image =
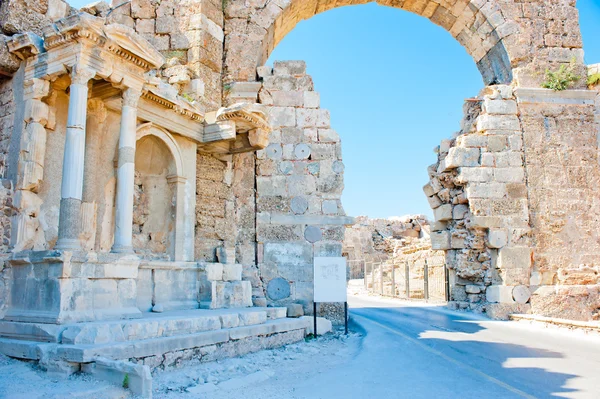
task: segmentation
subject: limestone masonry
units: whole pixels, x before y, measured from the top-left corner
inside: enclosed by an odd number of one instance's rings
[[[361,276],[360,262],[395,253],[381,249],[387,234],[402,240],[395,252],[410,252],[411,240],[419,240],[418,248],[443,255],[450,273],[451,307],[484,311],[498,319],[517,312],[588,321],[600,318],[600,168],[599,164],[600,98],[597,88],[589,87],[575,0],[377,0],[380,5],[401,8],[422,16],[447,30],[469,52],[481,73],[484,86],[479,96],[466,100],[461,131],[439,145],[424,191],[436,217],[430,226],[420,217],[391,223],[357,221],[345,214],[340,198],[344,187],[342,145],[302,60],[265,64],[272,50],[298,22],[335,7],[367,3],[372,0],[140,0],[93,3],[77,11],[61,0],[4,0],[0,5],[0,228],[0,351],[14,357],[36,360],[47,370],[66,372],[82,370],[100,375],[131,375],[132,389],[147,396],[150,371],[194,357],[209,360],[303,339],[311,321],[285,317],[312,313],[312,265],[314,256],[348,256],[351,276]],[[581,79],[566,91],[541,89],[545,71],[571,63]],[[344,319],[340,306],[322,304],[320,314],[339,324]]]

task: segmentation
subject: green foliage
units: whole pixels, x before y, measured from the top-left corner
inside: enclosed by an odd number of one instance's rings
[[[122,388],[128,389],[129,387],[129,375],[127,374],[125,374],[122,385],[124,387]]]
[[[546,70],[545,75],[546,80],[542,85],[543,88],[551,89],[557,91],[562,91],[567,89],[574,83],[580,80],[582,78],[574,73],[576,66],[575,59],[573,59],[568,66],[563,64],[557,71],[551,71],[548,69]]]
[[[195,99],[188,93],[184,93],[180,95],[182,96],[181,97],[188,101],[190,103],[196,102],[195,101]]]
[[[309,334],[305,337],[305,342],[308,342],[317,338],[316,337],[314,334],[311,333]]]
[[[595,86],[599,84],[600,84],[600,73],[595,73],[597,74],[593,74],[588,77],[587,84],[590,86]]]

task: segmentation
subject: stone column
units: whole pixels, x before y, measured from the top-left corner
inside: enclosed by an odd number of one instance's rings
[[[116,209],[114,243],[112,248],[112,252],[117,253],[126,253],[133,252],[132,243],[133,207],[134,198],[135,156],[137,117],[137,104],[142,92],[128,87],[123,93],[123,100],[119,143],[118,156],[117,188],[116,195]]]
[[[64,151],[60,209],[58,239],[55,248],[65,250],[79,250],[81,247],[79,239],[80,221],[80,214],[83,186],[85,147],[85,137],[88,91],[88,81],[94,77],[95,72],[84,67],[74,66],[71,73],[71,79],[66,136]]]

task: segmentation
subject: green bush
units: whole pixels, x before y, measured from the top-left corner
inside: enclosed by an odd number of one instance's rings
[[[575,60],[573,59],[568,66],[563,64],[557,71],[551,71],[548,69],[546,70],[545,75],[546,80],[542,85],[543,88],[551,89],[557,91],[562,91],[567,89],[582,78],[574,73],[576,66]]]

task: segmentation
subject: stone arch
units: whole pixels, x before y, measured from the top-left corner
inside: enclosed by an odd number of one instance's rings
[[[183,260],[184,252],[182,247],[184,243],[184,210],[189,200],[185,194],[185,185],[186,181],[183,158],[178,144],[169,131],[149,123],[139,127],[136,134],[136,141],[138,145],[136,152],[136,180],[139,180],[137,175],[139,168],[140,144],[144,145],[150,140],[154,141],[159,157],[166,158],[158,161],[166,163],[158,167],[167,170],[162,183],[168,189],[166,194],[175,200],[172,209],[164,209],[165,204],[157,213],[172,212],[172,218],[167,214],[163,215],[173,224],[170,228],[161,232],[169,236],[164,252],[172,260],[176,261]],[[154,202],[161,198],[161,193],[154,192],[149,195]],[[134,241],[134,247],[140,247],[142,243]],[[139,189],[139,185],[140,181],[136,181],[136,188]],[[136,214],[134,209],[134,219],[141,216]],[[160,249],[162,245],[158,244],[155,249]],[[162,200],[168,202],[169,197]],[[136,220],[134,220],[134,231],[136,224]],[[153,251],[154,254],[161,251]]]
[[[377,0],[377,4],[405,10],[427,18],[447,31],[459,42],[474,59],[486,84],[510,83],[513,78],[513,64],[516,60],[514,54],[511,58],[511,51],[516,42],[515,37],[521,27],[515,22],[506,18],[500,7],[495,1],[439,0]],[[338,7],[370,3],[374,0],[293,0],[284,2],[280,0],[267,0],[263,8],[251,11],[246,26],[236,18],[241,16],[238,9],[244,1],[232,0],[226,11],[231,27],[226,46],[225,67],[230,81],[254,80],[254,68],[265,63],[274,48],[300,21],[308,19],[317,14]],[[253,41],[261,41],[252,46],[238,39],[240,35],[245,35]]]
[[[166,129],[156,126],[151,123],[147,123],[139,127],[136,134],[136,141],[140,141],[144,137],[151,135],[156,137],[164,143],[173,157],[175,163],[176,175],[181,177],[185,176],[183,158],[179,147],[176,141],[170,133]]]

